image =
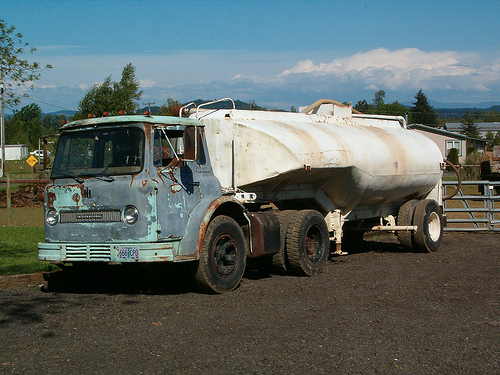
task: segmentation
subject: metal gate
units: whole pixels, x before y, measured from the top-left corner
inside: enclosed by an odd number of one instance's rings
[[[461,187],[456,195],[443,203],[444,213],[447,214],[447,221],[448,225],[444,231],[500,231],[500,182],[486,181],[461,181]],[[457,188],[457,181],[443,181],[443,195],[445,195],[449,187]],[[497,213],[497,218],[494,217]]]

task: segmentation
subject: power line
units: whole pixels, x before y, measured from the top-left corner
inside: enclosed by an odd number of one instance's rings
[[[55,105],[48,103],[45,102],[37,99],[35,99],[30,96],[25,99],[27,99],[46,105],[63,110],[70,111],[75,111],[70,109],[65,108]]]

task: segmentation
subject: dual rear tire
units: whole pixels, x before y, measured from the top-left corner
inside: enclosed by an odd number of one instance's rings
[[[283,211],[277,214],[280,222],[280,252],[273,256],[273,263],[280,271],[284,271],[303,276],[313,276],[321,272],[327,261],[329,254],[329,235],[326,223],[322,215],[318,212],[314,210],[304,210],[300,211]]]
[[[414,200],[407,202],[400,208],[398,215],[398,225],[403,226],[417,226],[417,231],[413,233],[409,231],[398,231],[397,235],[400,243],[403,248],[408,250],[412,250],[416,252],[433,252],[437,251],[441,244],[443,236],[443,216],[440,208],[436,201],[429,199],[425,199],[420,201]]]

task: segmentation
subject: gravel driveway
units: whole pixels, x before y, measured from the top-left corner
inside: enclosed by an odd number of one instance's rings
[[[467,234],[446,233],[440,251],[430,254],[402,253],[393,237],[381,237],[382,242],[363,241],[363,245],[350,249],[350,255],[333,259],[321,275],[311,278],[278,275],[264,271],[256,265],[247,272],[240,288],[226,295],[201,295],[187,276],[185,267],[165,267],[148,274],[115,267],[107,272],[81,276],[56,273],[40,286],[11,286],[0,290],[0,373],[33,374],[65,373],[70,374],[322,374],[464,374],[499,374],[500,342],[499,289],[500,234]]]

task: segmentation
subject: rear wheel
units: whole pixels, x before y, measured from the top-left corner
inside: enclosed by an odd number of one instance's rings
[[[287,256],[292,272],[299,275],[312,276],[321,272],[328,258],[329,252],[329,238],[328,229],[325,220],[319,212],[312,210],[299,211],[294,217],[288,229],[286,241]]]
[[[280,224],[280,248],[279,252],[273,255],[272,260],[272,265],[280,272],[286,273],[290,267],[287,260],[286,249],[286,238],[288,229],[292,221],[297,214],[297,211],[291,210],[284,210],[286,211],[281,211],[276,214]]]
[[[237,287],[241,280],[246,266],[246,250],[243,232],[241,228],[235,220],[227,216],[216,216],[210,223],[205,234],[200,255],[198,266],[195,276],[195,280],[200,287],[205,291],[212,293],[223,293],[228,292]]]
[[[397,226],[413,226],[413,217],[415,209],[419,201],[414,199],[407,202],[402,205],[399,210],[397,220]],[[403,249],[407,250],[411,250],[413,246],[413,231],[397,231],[397,236],[400,243]]]
[[[420,252],[434,252],[438,250],[442,241],[443,235],[443,217],[439,206],[435,200],[426,199],[421,201],[416,205],[413,217],[413,224],[418,227],[416,232],[414,235],[414,250]]]

